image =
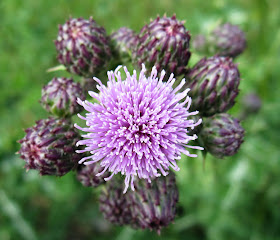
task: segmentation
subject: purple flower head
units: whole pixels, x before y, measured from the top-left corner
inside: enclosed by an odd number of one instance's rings
[[[114,174],[120,173],[126,176],[124,193],[126,192],[129,186],[134,190],[133,182],[135,177],[146,179],[150,182],[153,177],[158,177],[162,175],[166,176],[170,167],[176,171],[180,170],[176,161],[181,158],[181,152],[191,157],[197,157],[189,152],[185,147],[203,150],[202,148],[188,145],[189,141],[197,139],[196,135],[188,135],[188,131],[201,123],[201,119],[196,122],[188,117],[197,114],[199,111],[189,112],[189,108],[191,104],[191,99],[188,95],[189,89],[179,92],[185,83],[184,78],[175,89],[171,88],[175,81],[172,73],[167,82],[163,82],[165,71],[162,71],[158,78],[156,67],[153,68],[149,77],[145,75],[146,70],[144,64],[138,78],[135,69],[131,75],[125,66],[123,68],[127,78],[123,81],[119,70],[121,66],[117,67],[116,71],[109,71],[107,87],[101,83],[100,79],[94,78],[99,85],[97,87],[99,94],[89,91],[89,95],[98,101],[100,104],[78,99],[78,103],[84,107],[88,112],[85,117],[78,115],[81,119],[85,120],[88,127],[85,128],[75,125],[78,129],[88,133],[82,136],[86,139],[78,141],[77,145],[85,145],[85,150],[78,150],[79,153],[86,152],[90,152],[91,156],[82,158],[79,163],[90,164],[97,162],[105,169],[96,175],[101,175],[107,171],[112,172],[111,176],[105,179],[106,181],[112,178]]]

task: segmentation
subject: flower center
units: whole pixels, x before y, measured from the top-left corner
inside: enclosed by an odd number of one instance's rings
[[[80,28],[78,27],[74,27],[72,30],[71,36],[73,37],[71,38],[77,38],[81,36],[82,32]]]
[[[170,36],[174,36],[178,33],[179,27],[177,24],[173,24],[175,25],[171,25],[167,27],[166,28],[167,35],[168,33]]]
[[[40,153],[40,148],[34,144],[33,144],[31,145],[30,146],[30,157],[33,159],[37,159],[39,157]]]

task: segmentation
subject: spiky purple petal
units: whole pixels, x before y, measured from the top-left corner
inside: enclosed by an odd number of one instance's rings
[[[179,92],[185,82],[184,78],[175,89],[171,88],[175,81],[172,73],[167,82],[162,82],[166,72],[162,71],[160,77],[158,77],[156,67],[153,68],[150,76],[146,77],[145,74],[146,70],[143,63],[142,69],[138,77],[134,69],[132,76],[124,66],[124,71],[127,78],[123,81],[119,70],[121,65],[114,72],[109,70],[108,75],[109,80],[107,86],[103,85],[99,79],[95,78],[99,85],[96,87],[101,93],[89,92],[90,96],[96,99],[100,104],[87,101],[78,100],[78,103],[82,105],[88,112],[85,117],[79,115],[81,119],[85,119],[87,127],[75,126],[79,129],[88,133],[83,136],[85,140],[80,140],[77,144],[86,146],[84,150],[78,152],[91,152],[91,161],[84,162],[89,158],[83,158],[79,163],[89,164],[97,162],[112,174],[107,180],[119,172],[126,176],[125,181],[125,193],[130,183],[133,190],[133,181],[135,177],[151,180],[151,178],[167,174],[170,167],[177,171],[180,169],[175,161],[181,159],[181,152],[192,157],[197,157],[185,149],[190,141],[196,139],[196,135],[189,136],[188,130],[200,124],[201,120],[195,122],[188,118],[192,115],[196,115],[198,112],[189,112],[189,108],[191,103],[191,98],[187,95],[189,89]],[[191,148],[202,149],[199,147],[193,147]]]

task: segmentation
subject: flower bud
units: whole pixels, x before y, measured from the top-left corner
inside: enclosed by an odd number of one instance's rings
[[[246,46],[246,40],[244,32],[237,26],[229,23],[228,23],[221,25],[216,28],[211,32],[208,40],[208,44],[210,53],[219,55],[220,56],[226,56],[233,57],[233,58],[239,55],[245,50]]]
[[[231,156],[237,153],[239,149],[244,137],[244,130],[239,123],[239,120],[226,113],[221,113],[205,119],[203,121],[203,127],[200,133],[200,136],[203,142],[206,151],[207,151],[217,158],[222,158],[227,156]]]
[[[136,43],[136,35],[133,30],[130,29],[125,27],[121,27],[121,28],[111,34],[110,38],[114,46],[118,56],[123,63],[129,61],[131,57],[131,53],[133,48]]]
[[[182,74],[185,72],[185,68],[188,63],[191,54],[189,50],[189,45],[190,37],[189,33],[184,26],[184,22],[181,22],[177,20],[175,15],[170,18],[165,16],[161,18],[159,17],[152,21],[148,24],[143,27],[137,39],[137,45],[134,50],[132,56],[133,61],[140,69],[143,62],[149,72],[155,65],[158,71],[165,70],[168,76],[173,73],[177,76]]]
[[[207,51],[207,44],[206,37],[204,35],[200,34],[196,36],[195,37],[192,42],[193,43],[192,45],[195,50],[199,52],[204,53]]]
[[[47,119],[42,119],[36,122],[36,125],[25,130],[26,136],[18,142],[22,145],[21,146],[19,153],[22,159],[26,161],[25,169],[35,169],[39,171],[41,175],[50,175],[63,176],[73,168],[77,164],[81,157],[76,152],[76,143],[80,138],[80,136],[69,120],[63,119],[57,119],[50,117]]]
[[[104,189],[101,193],[99,198],[100,210],[103,214],[104,218],[111,222],[112,223],[118,225],[124,225],[132,223],[131,206],[132,202],[130,200],[130,196],[129,198],[128,194],[123,194],[123,181],[114,177],[113,179],[106,184]]]
[[[162,227],[166,227],[174,220],[176,213],[176,205],[178,201],[178,190],[176,184],[175,174],[173,172],[169,172],[169,175],[153,179],[150,183],[146,180],[135,181],[135,191],[131,191],[127,194],[130,194],[132,199],[133,203],[131,212],[135,223],[134,227],[138,228],[154,230],[159,233]]]
[[[101,71],[107,66],[111,57],[111,50],[109,45],[109,41],[104,28],[100,26],[91,18],[88,20],[81,18],[76,19],[70,18],[65,24],[59,26],[59,31],[57,39],[55,43],[58,55],[57,57],[59,62],[65,66],[69,72],[75,74],[86,77],[91,77],[95,75]]]
[[[252,93],[244,96],[242,100],[242,105],[244,109],[244,111],[250,114],[252,114],[257,113],[260,109],[262,104],[261,101],[260,97],[256,94]]]
[[[213,115],[217,113],[225,112],[231,108],[235,104],[235,99],[239,92],[238,88],[240,80],[240,75],[237,66],[233,63],[231,58],[225,57],[214,56],[207,59],[205,58],[201,59],[190,71],[186,76],[187,82],[186,87],[191,89],[189,94],[192,99],[191,110],[198,110],[201,116],[209,116]]]
[[[99,165],[98,163],[93,163],[95,164],[85,165],[79,165],[77,172],[77,178],[84,186],[89,187],[96,187],[104,183],[105,182],[104,178],[109,177],[109,173],[108,172],[104,175],[100,176],[95,176],[99,173],[102,172],[104,168]]]
[[[78,113],[84,109],[77,103],[77,98],[85,100],[84,92],[79,83],[75,83],[72,79],[62,78],[53,78],[47,85],[43,87],[42,92],[41,104],[48,112],[59,117],[70,117],[73,115]]]

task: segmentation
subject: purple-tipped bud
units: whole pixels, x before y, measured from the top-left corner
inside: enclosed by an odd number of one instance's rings
[[[205,119],[203,121],[203,127],[200,133],[200,135],[204,144],[205,149],[214,156],[218,158],[222,158],[227,156],[231,156],[237,153],[243,140],[244,136],[244,130],[239,123],[239,120],[226,113],[221,113]]]
[[[198,110],[201,116],[209,116],[213,115],[217,113],[225,112],[231,108],[235,104],[235,99],[239,92],[238,88],[240,80],[240,75],[237,66],[233,63],[231,58],[215,56],[208,59],[204,58],[199,61],[190,72],[186,75],[187,81],[186,88],[191,88],[189,94],[192,99],[191,110]]]
[[[119,179],[115,178],[111,180],[111,181],[107,183],[103,191],[101,192],[99,200],[100,211],[103,213],[104,218],[114,224],[121,225],[129,224],[132,223],[131,206],[132,203],[128,194],[123,194],[123,181]]]
[[[244,96],[242,100],[242,105],[244,109],[245,112],[250,113],[257,113],[260,109],[262,104],[261,100],[257,94],[252,93]]]
[[[242,110],[239,117],[240,120],[244,120],[251,115],[257,114],[260,109],[262,104],[261,100],[258,95],[254,93],[251,93],[246,95],[242,98],[241,104],[242,102]]]
[[[200,34],[198,35],[193,39],[192,44],[193,47],[196,51],[201,52],[203,52],[201,53],[205,52],[207,47],[206,38],[204,35]]]
[[[229,23],[224,24],[219,26],[211,32],[208,41],[209,49],[210,53],[219,55],[220,56],[224,56],[235,57],[239,55],[245,50],[246,46],[246,40],[244,32],[237,26]]]
[[[79,83],[75,83],[72,79],[62,78],[53,78],[47,85],[43,87],[42,92],[41,104],[48,112],[59,117],[70,117],[75,114],[79,113],[83,109],[77,102],[77,98],[81,98],[81,99],[85,100],[84,92]]]
[[[173,73],[177,76],[182,74],[185,72],[185,68],[188,63],[191,54],[189,50],[189,45],[190,37],[189,33],[184,26],[183,22],[177,20],[175,15],[170,18],[164,16],[163,18],[158,17],[143,27],[137,39],[137,45],[133,52],[132,57],[133,61],[140,69],[143,62],[149,71],[151,70],[153,66],[156,66],[157,70],[160,71],[164,69],[167,73],[167,76]]]
[[[105,182],[104,178],[109,177],[110,174],[108,172],[104,175],[100,176],[96,176],[105,169],[102,167],[97,163],[93,163],[95,164],[87,165],[79,165],[79,167],[77,171],[77,178],[84,186],[89,187],[96,187],[104,183],[106,183]]]
[[[167,226],[174,220],[176,213],[176,205],[178,201],[178,190],[176,184],[175,174],[171,171],[166,177],[162,177],[154,179],[150,183],[146,180],[135,181],[135,191],[131,191],[128,193],[133,201],[132,210],[131,212],[133,217],[134,222],[134,227],[138,228],[154,230],[159,233],[162,228]]]
[[[116,31],[112,33],[110,37],[112,42],[119,57],[122,62],[126,62],[130,60],[131,56],[131,53],[133,48],[136,43],[136,35],[134,31],[130,29],[125,27],[122,27]]]
[[[63,119],[56,119],[50,117],[50,118],[37,121],[35,126],[32,127],[25,130],[26,136],[18,142],[22,145],[21,146],[19,153],[22,159],[26,162],[25,169],[35,169],[39,171],[41,175],[50,175],[63,176],[73,168],[78,162],[81,156],[75,152],[78,149],[75,147],[77,142],[80,138],[80,136],[69,120]]]
[[[92,77],[98,73],[106,67],[111,57],[111,52],[109,44],[109,41],[104,28],[100,26],[91,18],[88,21],[82,18],[74,19],[70,18],[65,24],[59,26],[59,31],[57,39],[55,43],[58,54],[57,58],[60,63],[66,66],[67,70],[72,73],[82,76],[87,77]]]

